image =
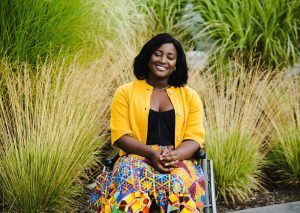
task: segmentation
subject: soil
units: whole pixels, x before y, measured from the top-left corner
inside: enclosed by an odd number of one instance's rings
[[[300,186],[289,187],[285,186],[281,187],[270,185],[269,186],[265,186],[266,190],[265,192],[257,192],[254,196],[249,199],[251,200],[241,203],[235,203],[237,204],[229,203],[227,206],[224,201],[220,200],[217,200],[217,209],[218,213],[222,213],[236,211],[249,208],[261,207],[276,204],[286,203],[289,202],[300,201]]]

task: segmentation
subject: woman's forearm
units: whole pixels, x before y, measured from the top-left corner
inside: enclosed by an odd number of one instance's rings
[[[186,140],[181,143],[177,149],[173,150],[168,150],[162,153],[160,159],[160,160],[164,162],[164,166],[178,167],[177,166],[178,162],[184,160],[188,160],[192,158],[196,151],[200,148],[200,144],[192,140]]]
[[[146,158],[150,159],[153,154],[154,150],[150,148],[151,147],[145,145],[136,139],[128,135],[123,135],[121,138],[116,141],[116,144],[117,146],[128,154],[134,154],[142,156]]]
[[[200,147],[199,143],[196,142],[192,140],[185,140],[187,141],[183,141],[176,150],[178,154],[179,160],[187,160],[192,158],[196,152],[197,151],[198,151]]]

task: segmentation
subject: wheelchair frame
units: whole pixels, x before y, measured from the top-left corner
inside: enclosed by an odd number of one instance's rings
[[[217,213],[216,207],[215,186],[214,181],[213,164],[213,160],[208,160],[206,156],[206,152],[204,150],[200,150],[196,152],[195,157],[196,160],[200,161],[205,177],[205,203],[204,210],[203,208],[204,213]],[[105,159],[105,165],[103,169],[103,171],[107,169],[112,170],[114,165],[117,160],[119,156],[119,151],[118,149],[114,149],[112,153]]]

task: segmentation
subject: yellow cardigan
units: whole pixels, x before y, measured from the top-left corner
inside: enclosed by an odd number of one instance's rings
[[[110,125],[111,129],[111,137],[112,145],[122,136],[126,134],[130,135],[145,144],[147,139],[148,118],[150,107],[150,99],[153,89],[153,87],[144,80],[137,80],[121,86],[116,90],[112,101]],[[188,86],[174,88],[173,86],[166,90],[175,111],[175,149],[179,146],[182,141],[190,139],[199,143],[202,149],[204,146],[204,141],[205,133],[203,123],[203,109],[201,101],[197,93]],[[120,154],[121,156],[125,154],[125,152],[121,150]]]

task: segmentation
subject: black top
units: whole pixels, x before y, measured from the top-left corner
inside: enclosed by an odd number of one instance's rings
[[[174,147],[175,121],[175,113],[174,109],[168,110],[169,111],[158,112],[151,109],[150,109],[149,113],[148,122],[147,143],[145,144],[150,145],[163,145],[161,146],[173,145]]]

